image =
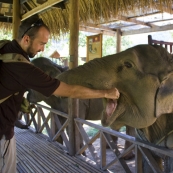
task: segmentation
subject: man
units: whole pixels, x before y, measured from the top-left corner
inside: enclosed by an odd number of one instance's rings
[[[15,173],[16,167],[16,146],[14,134],[14,124],[17,118],[24,92],[25,92],[27,87],[35,90],[45,95],[45,96],[49,96],[53,94],[57,96],[63,96],[67,97],[84,99],[91,98],[107,98],[118,99],[119,93],[116,89],[106,90],[94,90],[80,86],[73,85],[69,85],[60,81],[56,79],[53,79],[47,75],[42,71],[34,66],[30,63],[18,62],[17,63],[13,62],[14,63],[1,63],[0,74],[0,99],[4,98],[12,94],[14,94],[6,100],[0,104],[0,150],[1,148],[0,157],[0,173]],[[22,22],[19,28],[18,38],[6,44],[0,50],[0,54],[9,53],[16,53],[20,54],[30,62],[29,58],[33,58],[39,51],[44,51],[44,47],[48,40],[50,36],[50,32],[48,27],[43,23],[41,19],[38,20],[38,16],[34,16]]]

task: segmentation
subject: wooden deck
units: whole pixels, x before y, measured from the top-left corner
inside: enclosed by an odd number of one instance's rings
[[[81,160],[79,158],[70,156],[66,153],[59,147],[57,143],[48,141],[48,138],[41,134],[36,134],[30,130],[25,130],[17,128],[15,128],[15,132],[17,148],[17,172],[20,173],[98,173],[103,172],[103,171],[96,169],[93,165],[93,167],[89,164],[88,163]]]

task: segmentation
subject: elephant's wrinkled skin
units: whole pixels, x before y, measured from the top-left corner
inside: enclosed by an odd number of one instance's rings
[[[101,120],[101,116],[103,109],[103,103],[102,99],[79,99],[79,114],[80,118],[88,120],[93,120],[91,121],[97,120]],[[42,101],[43,101],[49,105],[54,109],[67,113],[68,113],[68,98],[62,97],[56,97],[54,96],[46,97],[38,92],[33,90],[29,90],[29,92],[27,96],[27,99],[31,102],[36,103]],[[32,61],[33,64],[43,70],[49,75],[56,78],[62,72],[67,70],[67,68],[63,68],[55,64],[51,61],[49,59],[45,58],[41,57],[43,58],[38,58]],[[134,134],[134,129],[132,129],[129,127],[127,127],[127,132],[125,133],[132,134],[130,135]],[[125,159],[129,159],[133,157],[135,155],[131,152],[125,156]],[[63,117],[59,117],[61,122],[63,123],[64,122],[64,118]],[[132,145],[128,143],[130,142],[126,142],[125,147],[127,147],[130,145]],[[83,144],[81,139],[81,141],[81,147]],[[120,129],[116,129],[114,130],[118,130]]]
[[[160,146],[167,147],[171,149],[173,148],[173,98],[172,100],[173,92],[173,57],[166,50],[160,46],[142,45],[138,45],[119,53],[101,58],[95,59],[81,66],[63,73],[57,78],[69,84],[76,84],[96,89],[109,89],[115,87],[120,91],[120,97],[117,102],[117,103],[109,99],[105,100],[105,106],[102,118],[102,124],[105,126],[109,126],[114,129],[118,128],[123,125],[127,125],[139,129],[141,139],[155,144]],[[152,171],[146,164],[144,173],[150,173]],[[169,165],[169,171],[173,171],[171,167],[173,163]],[[161,163],[161,159],[157,158],[156,161]]]

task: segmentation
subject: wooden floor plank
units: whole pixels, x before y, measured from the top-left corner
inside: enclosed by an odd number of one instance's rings
[[[33,150],[31,147],[27,153],[28,147],[25,143],[25,147],[20,147],[20,149],[24,151],[25,155],[26,158],[27,156],[28,161],[32,162],[33,165],[33,161],[34,159],[34,164],[40,169],[42,170],[40,171],[37,170],[37,172],[47,172],[51,171],[52,172],[56,172],[60,171],[62,172],[66,172],[67,169],[68,171],[68,167],[64,166],[64,170],[59,169],[62,167],[60,167],[61,165],[59,164],[59,160],[57,160],[57,162],[53,164],[51,160],[43,154],[42,153],[41,155],[39,150]],[[57,167],[57,170],[52,168],[56,168]],[[47,162],[50,162],[48,165]],[[39,146],[39,142],[37,145]],[[26,142],[28,141],[23,140]],[[46,153],[46,150],[45,151]],[[56,164],[56,167],[55,166]]]
[[[59,157],[59,153],[56,152],[56,149],[55,151],[51,151],[51,148],[46,146],[46,144],[45,143],[41,143],[41,141],[35,141],[34,137],[33,140],[29,143],[28,144],[26,139],[24,139],[28,136],[24,136],[22,139],[22,141],[25,146],[26,147],[22,149],[24,150],[28,150],[28,148],[30,152],[32,152],[33,157],[39,159],[38,162],[42,162],[48,167],[47,163],[48,164],[53,166],[51,166],[51,170],[54,172],[58,171],[56,170],[52,170],[52,167],[57,168],[53,165],[52,164],[52,162],[56,161],[55,165],[61,167],[57,169],[60,171],[60,168],[63,168],[62,172],[67,172],[71,170],[71,169],[68,168],[70,167],[69,164],[71,162],[67,162],[67,158],[65,158]],[[79,171],[75,170],[77,171],[75,172],[81,172]],[[55,156],[53,155],[58,154]],[[37,143],[37,145],[34,144]],[[29,153],[28,153],[29,155],[31,154]],[[27,151],[26,152],[27,154]]]
[[[20,173],[95,173],[104,172],[97,169],[91,165],[87,164],[83,161],[75,157],[72,157],[62,150],[56,142],[50,142],[47,137],[43,135],[34,133],[30,130],[25,130],[17,128],[15,128],[16,141],[17,147],[17,172]]]

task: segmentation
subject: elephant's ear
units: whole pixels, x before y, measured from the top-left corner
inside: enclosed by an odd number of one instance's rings
[[[162,114],[166,114],[173,113],[173,72],[171,73],[170,73],[164,81],[163,80],[158,90],[156,97],[156,117],[158,117],[162,115]]]

